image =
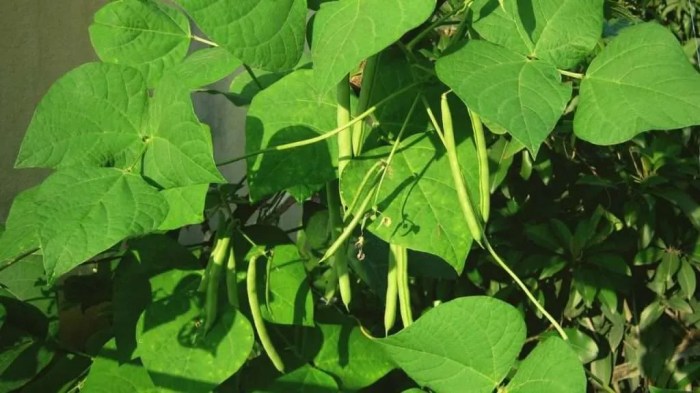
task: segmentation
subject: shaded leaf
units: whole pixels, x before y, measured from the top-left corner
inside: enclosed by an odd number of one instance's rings
[[[154,393],[162,390],[156,388],[148,373],[139,360],[132,360],[127,362],[121,363],[117,355],[116,344],[114,338],[104,345],[94,360],[83,386],[80,392],[91,393]]]

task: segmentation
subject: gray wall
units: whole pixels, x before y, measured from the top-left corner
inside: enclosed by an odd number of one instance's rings
[[[21,141],[37,103],[56,79],[74,67],[94,59],[95,55],[90,45],[87,28],[94,13],[107,0],[0,0],[0,69],[0,133],[2,140],[0,144],[0,222],[4,222],[12,200],[17,193],[40,182],[49,171],[30,169],[14,170],[13,166]]]

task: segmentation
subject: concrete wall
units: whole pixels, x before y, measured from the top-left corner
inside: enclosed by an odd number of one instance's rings
[[[49,171],[32,169],[14,170],[13,166],[20,144],[37,103],[56,79],[74,67],[96,58],[90,44],[87,28],[95,11],[104,4],[107,0],[1,0],[0,5],[0,90],[0,175],[0,222],[4,222],[12,200],[17,193],[40,182]]]

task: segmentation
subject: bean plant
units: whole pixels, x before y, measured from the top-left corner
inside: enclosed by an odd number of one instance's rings
[[[115,0],[97,12],[88,32],[99,61],[78,66],[56,81],[37,106],[16,160],[16,168],[52,168],[46,180],[16,196],[0,237],[0,391],[43,392],[403,392],[474,393],[683,392],[698,388],[700,307],[695,287],[700,263],[699,167],[700,83],[695,52],[686,50],[696,21],[693,2],[682,2],[673,31],[623,2],[589,0]],[[191,97],[212,94],[246,110],[245,129],[217,129],[215,135],[239,135],[245,142],[245,154],[223,151],[214,159],[212,130],[198,118]],[[65,309],[71,304],[99,312],[109,323],[80,344],[70,345],[63,339]],[[237,162],[246,163],[241,178],[225,178],[220,171]],[[284,230],[280,223],[291,211],[302,212],[299,226]]]

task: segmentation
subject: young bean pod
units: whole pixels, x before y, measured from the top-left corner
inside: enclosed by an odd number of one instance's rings
[[[410,292],[408,270],[408,264],[407,251],[406,247],[390,244],[390,251],[394,256],[396,263],[396,271],[398,299],[401,318],[404,328],[410,326],[413,322],[412,311],[410,301]]]
[[[276,350],[271,340],[267,330],[261,313],[257,290],[257,272],[256,267],[257,261],[260,255],[256,255],[250,258],[248,265],[246,281],[246,285],[249,305],[254,325],[263,348],[276,369],[284,374],[284,364],[280,356]]]
[[[453,128],[452,118],[447,97],[447,92],[441,96],[441,105],[444,143],[446,149],[454,184],[458,195],[459,203],[470,232],[475,241],[482,246],[482,239],[483,229],[471,203],[459,162],[457,154]]]
[[[488,222],[488,220],[490,213],[490,179],[488,157],[483,124],[478,114],[470,110],[468,110],[471,121],[478,160],[479,178],[479,191],[481,218],[484,223]]]
[[[227,296],[229,304],[237,308],[239,307],[238,290],[236,271],[236,260],[234,246],[232,241],[230,247],[226,269],[226,275],[225,280],[226,282]]]
[[[218,305],[219,289],[227,257],[229,253],[229,247],[231,236],[230,228],[220,228],[217,234],[217,241],[209,261],[209,268],[208,281],[206,289],[205,312],[205,320],[204,331],[207,332],[210,330],[217,318],[218,310]]]
[[[395,253],[393,249],[395,246],[390,244],[390,250],[388,262],[387,284],[385,305],[384,320],[385,333],[388,335],[388,333],[395,324],[398,292],[397,263]]]
[[[338,278],[338,288],[344,305],[347,310],[352,299],[351,285],[348,268],[347,253],[347,241],[340,242],[332,256],[332,266],[336,273]],[[338,192],[337,182],[333,182],[327,186],[327,201],[329,212],[329,223],[331,230],[331,238],[334,244],[341,235],[343,230],[341,212],[341,205]]]

